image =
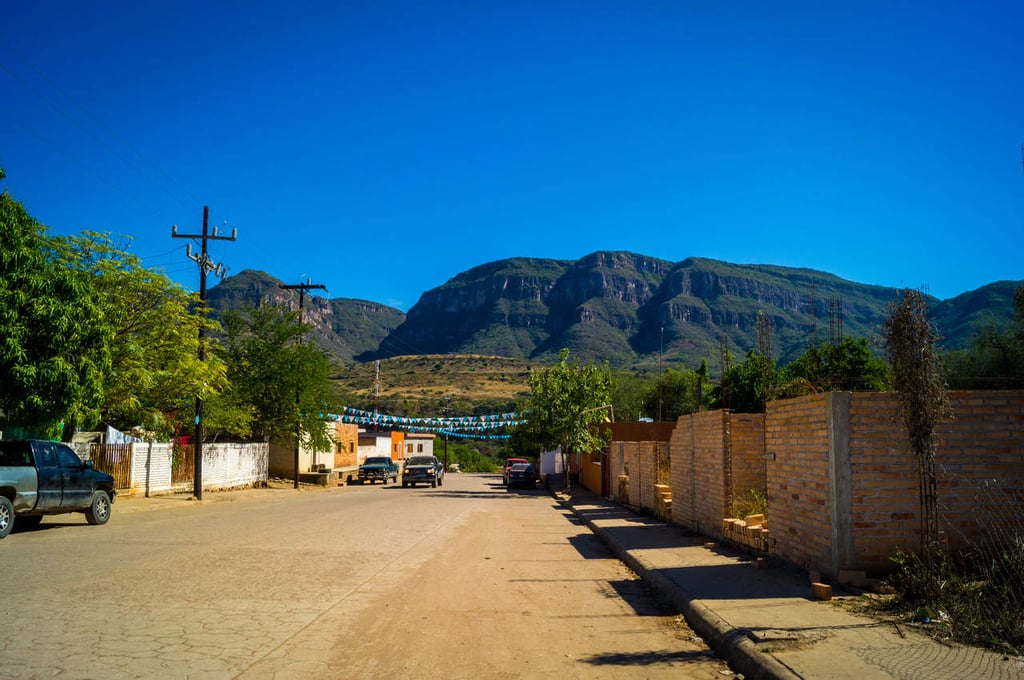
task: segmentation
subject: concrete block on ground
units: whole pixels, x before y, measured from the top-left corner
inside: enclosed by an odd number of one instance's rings
[[[813,597],[817,600],[827,601],[832,599],[832,589],[830,585],[824,583],[816,582],[811,584]]]

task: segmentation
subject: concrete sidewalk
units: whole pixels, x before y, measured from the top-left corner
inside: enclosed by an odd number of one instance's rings
[[[1012,657],[972,647],[948,646],[930,638],[908,625],[881,621],[854,612],[842,605],[842,595],[831,601],[813,600],[807,572],[770,559],[767,568],[755,568],[751,555],[691,533],[681,527],[643,516],[582,489],[569,494],[557,493],[555,497],[585,523],[622,560],[682,613],[691,627],[736,671],[748,679],[883,679],[962,680],[968,678],[1024,679],[1024,657]]]

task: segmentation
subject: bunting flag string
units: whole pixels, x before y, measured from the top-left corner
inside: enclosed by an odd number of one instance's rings
[[[343,406],[341,414],[326,414],[330,420],[351,424],[381,427],[406,430],[410,432],[422,432],[439,434],[454,438],[506,439],[510,436],[506,434],[491,434],[492,431],[520,425],[523,421],[521,414],[513,412],[500,414],[475,416],[411,418],[384,414]]]

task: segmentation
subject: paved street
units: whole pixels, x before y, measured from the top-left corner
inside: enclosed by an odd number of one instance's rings
[[[3,583],[0,587],[8,622],[0,631],[0,652],[4,678],[196,678],[533,677],[555,674],[583,678],[653,677],[722,678],[727,669],[679,619],[659,606],[636,578],[544,491],[506,491],[495,476],[449,475],[438,489],[375,485],[305,490],[263,489],[205,494],[201,503],[178,496],[119,499],[109,525],[92,528],[78,515],[46,518],[38,530],[13,533],[0,543]]]

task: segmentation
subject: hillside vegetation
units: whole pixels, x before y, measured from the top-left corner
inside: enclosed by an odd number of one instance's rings
[[[386,358],[377,362],[350,364],[338,375],[337,384],[347,402],[341,405],[372,410],[375,400],[375,383],[379,386],[376,400],[381,412],[416,417],[439,415],[446,406],[456,415],[485,414],[513,410],[528,394],[528,376],[530,368],[540,366],[538,362],[512,358],[478,355],[418,355]]]

